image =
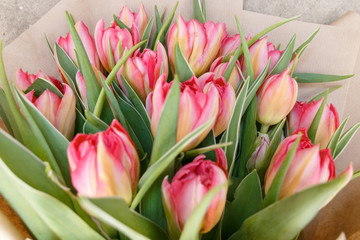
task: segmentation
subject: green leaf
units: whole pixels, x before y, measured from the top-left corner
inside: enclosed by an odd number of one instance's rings
[[[202,0],[193,0],[193,4],[194,18],[199,21],[199,22],[203,24],[205,21],[206,23],[206,18],[204,13],[203,12],[201,1]],[[205,4],[205,0],[203,0],[203,4]]]
[[[321,105],[314,118],[308,130],[308,136],[310,140],[314,143],[315,143],[316,133],[318,129],[323,112],[325,108],[328,95],[328,90],[327,90],[324,98]]]
[[[208,191],[204,197],[193,211],[190,216],[186,222],[180,237],[180,240],[186,240],[190,239],[195,240],[199,240],[199,234],[202,222],[205,215],[212,201],[219,192],[225,188],[227,188],[226,184],[222,184],[213,188],[209,191]]]
[[[92,215],[115,228],[119,231],[123,233],[128,237],[132,239],[167,239],[167,236],[164,231],[151,221],[134,211],[130,210],[126,203],[122,199],[118,198],[94,198],[92,199],[80,198],[80,204]]]
[[[118,26],[122,29],[124,29],[124,28],[128,30],[130,34],[131,29],[130,31],[130,28],[123,22],[114,14],[113,15],[114,20]]]
[[[281,188],[287,172],[291,163],[293,158],[294,158],[296,151],[301,139],[301,134],[298,134],[298,136],[296,140],[291,147],[287,153],[279,169],[276,174],[266,195],[262,204],[262,208],[264,208],[268,206],[277,201]]]
[[[179,77],[180,82],[183,82],[187,80],[191,79],[191,77],[195,75],[192,70],[189,64],[182,53],[179,46],[179,43],[176,43],[175,50],[175,72]]]
[[[321,83],[338,81],[343,80],[350,78],[354,76],[354,74],[350,75],[330,75],[315,73],[294,73],[293,76],[298,83]]]
[[[75,27],[72,23],[70,13],[66,12],[68,24],[70,29],[71,34],[76,50],[78,58],[77,60],[80,67],[80,71],[83,76],[85,80],[87,100],[89,110],[93,112],[95,105],[100,93],[100,86],[98,82],[92,66],[83,44],[79,36]]]
[[[58,200],[49,195],[39,191],[31,187],[16,177],[4,163],[3,161],[0,161],[0,192],[11,205],[34,235],[37,239],[103,239],[102,236],[97,233],[91,228],[78,216],[68,207]]]
[[[144,31],[143,36],[141,40],[141,41],[146,40],[147,40],[146,44],[141,47],[141,51],[143,51],[148,45],[150,41],[150,36],[152,28],[154,18],[152,17],[154,16],[152,16],[149,21]]]
[[[269,75],[278,74],[282,73],[286,68],[288,68],[290,61],[291,63],[293,53],[294,45],[295,47],[296,33],[291,39],[285,49],[280,58],[272,70]]]
[[[245,221],[239,230],[228,239],[231,240],[244,239],[251,240],[256,240],[260,239],[265,240],[288,240],[293,238],[315,217],[319,210],[343,188],[349,181],[351,177],[343,175],[326,183],[314,186],[279,201],[258,212],[247,219]]]
[[[316,35],[319,32],[320,28],[321,27],[317,28],[314,32],[314,33],[311,34],[309,38],[296,49],[292,56],[293,59],[295,57],[295,53],[300,57],[303,52],[310,43],[312,40]]]
[[[232,142],[227,142],[223,143],[215,144],[200,148],[198,148],[188,151],[183,154],[185,154],[184,158],[194,158],[199,155],[202,154],[204,154],[214,150],[218,148],[223,148],[232,145]],[[208,157],[207,159],[209,159]]]
[[[223,75],[224,79],[225,79],[227,83],[229,79],[234,68],[236,64],[236,61],[238,61],[242,47],[241,43],[235,52],[235,53],[233,57],[229,63],[229,64],[226,70]],[[195,1],[197,0],[193,0]],[[240,71],[241,73],[241,70]]]
[[[169,16],[160,29],[157,35],[156,36],[154,43],[154,47],[153,50],[156,51],[158,42],[160,41],[163,36],[165,36],[168,29],[175,15],[175,12],[177,8],[179,2],[177,2],[175,6]]]
[[[206,150],[208,147],[209,146],[216,144],[216,140],[213,129],[209,133],[200,144],[195,147],[197,148],[186,152],[185,151],[184,159],[188,159],[197,156],[192,154],[196,154],[197,150],[199,150],[197,155],[199,155],[202,150],[199,149],[201,149]],[[211,160],[216,161],[216,152],[214,151],[210,151],[205,153],[206,159],[210,159]]]
[[[3,89],[0,89],[0,117],[4,123],[7,129],[12,136],[14,136],[14,132],[11,125],[10,121],[13,121],[14,116],[13,115],[9,106],[4,92]],[[18,129],[17,130],[18,132]]]
[[[37,78],[24,92],[26,94],[31,91],[34,90],[34,96],[37,98],[47,89],[54,93],[60,98],[62,98],[63,94],[58,89],[55,85],[50,82],[46,80],[41,78]]]
[[[62,48],[56,43],[55,44],[55,48],[56,54],[60,67],[69,77],[68,82],[70,82],[76,85],[76,74],[78,70],[77,66],[75,64],[72,60]]]
[[[336,148],[339,142],[341,136],[346,125],[348,120],[349,120],[349,117],[342,122],[333,135],[330,140],[327,146],[331,151],[331,155],[334,156],[335,156],[335,154]]]
[[[87,122],[100,131],[106,131],[104,130],[108,129],[109,125],[108,125],[103,121],[99,118],[94,115],[94,114],[87,110],[85,110],[85,117],[87,120]]]
[[[328,89],[319,94],[310,100],[311,101],[317,101],[321,99],[321,98],[326,96],[327,92],[330,93],[342,87],[341,84],[340,86],[336,86]]]
[[[348,130],[341,138],[336,147],[336,150],[334,156],[333,155],[335,161],[338,156],[339,156],[349,143],[355,134],[359,129],[360,127],[360,123],[357,123]]]
[[[49,39],[48,39],[46,34],[44,34],[45,39],[47,43],[47,44],[52,56],[54,55],[54,51],[49,41]]]
[[[222,239],[227,239],[240,228],[244,220],[257,212],[260,208],[262,200],[262,191],[260,181],[255,169],[248,175],[244,178],[235,190],[234,199],[231,203],[227,202],[223,219],[222,228]]]

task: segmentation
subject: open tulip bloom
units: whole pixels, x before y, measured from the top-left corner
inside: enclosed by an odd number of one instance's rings
[[[33,237],[40,239],[199,239],[294,239],[312,219],[353,177],[352,163],[342,174],[335,174],[335,162],[360,126],[356,124],[344,133],[346,120],[341,123],[335,106],[327,103],[328,90],[304,101],[298,101],[298,84],[305,74],[296,72],[296,63],[303,60],[300,55],[306,48],[294,49],[295,38],[283,49],[276,48],[264,34],[282,25],[287,21],[270,27],[261,34],[246,38],[239,23],[237,34],[227,32],[225,23],[206,19],[205,6],[194,0],[194,19],[187,19],[175,14],[177,4],[170,15],[163,18],[156,7],[154,16],[147,16],[150,11],[141,4],[137,13],[124,5],[110,25],[106,26],[104,20],[92,19],[97,23],[94,29],[88,28],[82,20],[76,23],[68,12],[69,33],[64,37],[59,37],[53,45],[54,68],[59,70],[59,80],[40,71],[35,75],[19,69],[9,82],[4,67],[0,61],[1,90],[0,95],[0,116],[7,130],[0,130],[0,192],[18,214]],[[307,79],[324,82],[331,81],[333,76],[306,72]],[[302,46],[309,44],[316,32]],[[336,76],[339,80],[348,76]]]

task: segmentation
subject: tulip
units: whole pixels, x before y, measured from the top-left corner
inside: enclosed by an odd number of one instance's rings
[[[223,61],[223,57],[219,57],[213,62],[210,68],[210,72],[212,72],[215,74],[215,78],[219,78],[219,77],[223,76],[228,67],[228,66],[232,59],[232,56],[229,61],[230,62],[221,62]],[[239,71],[240,67],[240,64],[238,60],[237,59],[236,64],[233,69],[228,80],[228,83],[232,86],[234,90],[237,90],[241,82],[242,78],[241,72]]]
[[[286,117],[293,107],[296,101],[298,92],[298,86],[296,80],[290,76],[290,69],[285,69],[281,74],[277,75],[272,75],[266,79],[260,88],[257,93],[258,109],[257,115],[257,119],[262,125],[269,126],[276,124]]]
[[[71,178],[73,186],[77,190],[79,195],[90,197],[120,197],[128,204],[130,204],[136,192],[137,184],[140,172],[140,161],[134,144],[121,124],[115,119],[106,131],[88,135],[84,134],[78,134],[71,142],[68,148],[67,153],[70,169]]]
[[[227,183],[226,158],[224,152],[220,149],[216,149],[217,156],[216,163],[210,160],[205,160],[205,155],[200,155],[197,157],[190,163],[182,167],[175,175],[170,185],[167,176],[163,181],[162,185],[163,203],[165,212],[168,212],[167,221],[175,223],[177,231],[182,231],[186,222],[208,191],[217,186]],[[210,231],[217,223],[221,217],[224,210],[226,200],[227,188],[224,188],[214,197],[202,221],[200,229],[200,233],[205,233]]]
[[[173,74],[175,69],[175,49],[176,43],[178,43],[181,51],[196,76],[199,76],[209,70],[211,64],[215,59],[219,52],[222,40],[226,35],[226,28],[224,23],[214,23],[209,21],[202,24],[196,20],[191,20],[186,23],[180,15],[178,21],[170,28],[167,40],[168,52],[171,67]]]
[[[301,129],[283,140],[278,147],[271,161],[266,173],[265,180],[265,194],[267,193],[286,155],[296,140],[299,134],[301,134],[301,139],[296,151],[295,155],[291,162],[280,190],[279,199],[284,198],[311,186],[329,181],[330,180],[335,177],[335,167],[333,159],[331,155],[330,149],[319,150],[319,145],[313,145],[308,137],[305,129]]]
[[[141,40],[149,20],[143,4],[141,3],[140,7],[137,13],[135,14],[134,12],[130,11],[128,7],[125,5],[120,12],[118,16],[118,19],[122,21],[125,25],[131,29],[132,35],[138,35]],[[118,24],[114,21],[112,25],[114,27]]]
[[[101,69],[101,66],[99,58],[96,49],[94,40],[92,36],[91,36],[87,27],[82,21],[80,21],[76,23],[75,27],[81,40],[86,52],[93,67],[97,69]],[[61,36],[57,39],[57,43],[67,54],[74,63],[78,66],[78,63],[77,58],[75,52],[75,47],[70,31],[65,38],[61,37]],[[54,56],[57,63],[59,69],[64,79],[66,80],[67,78],[64,72],[59,63],[58,57],[56,53],[56,51],[54,51]]]
[[[198,80],[201,88],[206,95],[211,86],[214,86],[217,90],[219,94],[219,111],[217,115],[213,129],[215,136],[220,135],[227,128],[231,118],[235,104],[236,98],[235,92],[233,88],[230,84],[225,82],[225,79],[221,76],[217,78],[214,73],[204,73]]]
[[[16,73],[15,80],[15,84],[18,89],[22,91],[24,91],[28,89],[36,80],[36,79],[40,78],[48,81],[52,83],[61,91],[63,91],[63,87],[61,82],[55,78],[51,76],[47,75],[40,70],[38,72],[35,76],[35,74],[29,74],[28,72],[24,72],[22,69],[18,69]]]
[[[84,77],[82,75],[80,71],[79,70],[76,74],[76,82],[79,92],[81,98],[84,102],[85,106],[88,106],[87,101],[86,87]]]
[[[95,43],[98,55],[102,64],[106,71],[110,72],[113,66],[118,62],[122,55],[125,49],[130,49],[140,41],[139,35],[133,35],[125,28],[121,29],[118,25],[114,25],[108,28],[104,29],[104,21],[102,18],[97,24],[95,28]]]
[[[259,133],[259,135],[254,145],[255,145],[255,150],[250,158],[247,163],[247,168],[250,172],[251,171],[255,169],[260,170],[263,166],[268,148],[269,148],[270,142],[269,136],[266,134]]]
[[[219,93],[215,86],[210,86],[205,94],[199,85],[195,76],[190,79],[180,84],[181,90],[179,110],[177,130],[177,143],[188,134],[208,121],[217,116],[219,107]],[[152,134],[155,136],[163,107],[168,93],[173,82],[167,83],[165,73],[158,80],[155,85],[154,91],[148,95],[146,102],[147,110],[150,116]],[[184,151],[188,150],[196,146],[204,139],[214,126],[215,122],[208,128],[196,139],[187,146],[185,147]]]
[[[296,102],[294,107],[288,116],[288,120],[289,132],[291,134],[301,128],[309,129],[324,99],[322,97],[319,101],[301,102]],[[339,118],[338,113],[335,107],[331,104],[326,104],[322,114],[316,133],[315,140],[314,144],[320,144],[320,149],[326,148],[330,140],[335,132],[339,126]]]
[[[47,89],[39,97],[35,97],[33,90],[26,94],[26,96],[36,107],[48,120],[51,124],[63,134],[69,140],[73,137],[75,125],[75,115],[76,117],[75,108],[76,102],[74,94],[72,90],[68,85],[64,84],[63,87],[63,96],[60,100],[59,96]]]
[[[237,34],[231,37],[228,36],[224,38],[221,44],[219,55],[224,57],[227,56],[232,53],[238,48],[241,43],[241,38],[239,34]]]
[[[126,90],[122,83],[120,75],[122,74],[143,102],[144,102],[148,94],[154,89],[156,81],[158,80],[161,74],[161,70],[167,77],[168,71],[168,60],[167,56],[166,51],[162,44],[159,42],[157,46],[157,50],[156,52],[149,49],[145,49],[142,53],[138,49],[134,54],[134,56],[127,59],[127,60],[118,73],[119,84],[126,93]]]

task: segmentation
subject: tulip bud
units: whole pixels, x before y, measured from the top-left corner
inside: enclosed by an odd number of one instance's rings
[[[130,204],[135,194],[140,172],[140,163],[138,155],[136,151],[135,146],[126,131],[119,122],[115,119],[106,131],[88,135],[84,134],[78,134],[71,142],[68,148],[67,153],[70,167],[70,171],[72,183],[79,195],[90,197],[118,197],[123,198],[126,203]]]
[[[210,72],[212,72],[215,74],[215,78],[220,78],[224,74],[228,67],[228,66],[232,59],[232,56],[229,61],[230,62],[221,62],[223,61],[223,57],[219,57],[213,62],[210,68]],[[239,72],[240,67],[240,63],[237,59],[236,64],[238,66],[234,66],[234,67],[228,80],[228,82],[233,88],[235,90],[238,88],[240,83],[241,83],[242,77],[240,71]],[[239,70],[238,68],[239,66]]]
[[[255,143],[255,150],[250,158],[247,163],[247,168],[250,172],[251,171],[255,169],[259,170],[262,166],[263,166],[266,155],[268,149],[270,144],[270,140],[268,135],[266,134],[259,133],[259,135]]]
[[[76,74],[76,82],[79,92],[81,98],[84,102],[85,106],[88,106],[87,100],[86,87],[84,78],[79,70]]]
[[[208,121],[217,116],[219,109],[219,93],[215,86],[211,85],[205,94],[200,87],[195,76],[190,79],[180,84],[181,90],[178,121],[177,130],[177,143],[188,134]],[[173,82],[167,83],[165,73],[157,81],[153,92],[149,94],[146,101],[146,105],[151,121],[151,129],[154,136],[155,136],[158,126],[159,121],[167,95]],[[214,126],[215,122],[196,139],[183,150],[185,151],[195,147],[204,139]]]
[[[291,134],[301,128],[309,129],[324,99],[322,97],[319,101],[301,102],[296,102],[293,109],[288,116],[288,120],[289,132]],[[339,126],[339,117],[336,108],[331,104],[326,104],[322,114],[316,133],[315,140],[314,144],[320,144],[320,149],[326,148],[330,140],[335,132]]]
[[[265,178],[265,194],[267,193],[288,151],[289,151],[296,140],[299,134],[301,134],[301,139],[296,151],[295,155],[291,162],[280,190],[279,199],[284,198],[311,186],[321,183],[326,182],[335,177],[335,166],[329,149],[319,150],[319,145],[313,145],[308,137],[305,129],[300,129],[292,135],[286,138],[281,142],[276,151],[267,170]]]
[[[296,101],[298,92],[298,86],[296,80],[290,76],[290,70],[286,69],[281,74],[277,75],[272,75],[266,79],[260,88],[257,93],[258,108],[257,119],[260,123],[266,126],[270,126],[276,124],[282,120],[292,109]]]
[[[238,48],[241,43],[241,38],[239,34],[237,34],[231,37],[228,36],[224,38],[221,44],[219,55],[224,57],[227,56],[232,53]]]
[[[95,43],[98,55],[102,64],[106,71],[110,72],[113,66],[118,62],[127,47],[128,50],[138,43],[140,39],[138,35],[132,35],[126,28],[122,29],[118,26],[114,25],[104,30],[104,21],[102,18],[97,24],[95,28]]]
[[[119,20],[121,20],[125,25],[131,29],[133,35],[134,35],[133,31],[136,31],[136,33],[139,37],[141,40],[149,20],[146,12],[142,3],[141,3],[140,7],[137,13],[135,14],[134,12],[130,11],[128,7],[125,5],[120,12],[118,16]],[[118,24],[114,21],[112,25],[114,27]]]
[[[63,86],[61,82],[55,78],[51,76],[47,75],[40,70],[38,72],[35,76],[35,74],[30,74],[27,72],[23,72],[23,70],[22,69],[18,69],[15,76],[15,84],[18,89],[22,91],[24,91],[28,89],[36,80],[36,79],[40,78],[48,81],[55,85],[60,91],[63,91]]]
[[[64,84],[63,96],[60,100],[59,96],[47,89],[38,97],[34,97],[34,92],[33,90],[26,94],[26,96],[36,107],[48,120],[51,124],[63,134],[67,139],[71,139],[73,137],[75,125],[75,110],[76,102],[74,94],[72,90],[68,85]]]
[[[157,50],[156,52],[149,49],[145,49],[141,54],[138,49],[134,54],[134,56],[127,59],[127,60],[118,73],[119,83],[125,93],[127,92],[121,80],[121,75],[123,75],[130,85],[134,90],[142,101],[145,102],[147,95],[154,89],[156,81],[160,78],[161,69],[167,78],[168,70],[168,60],[167,56],[166,51],[162,44],[159,42],[157,46]]]
[[[215,59],[219,52],[222,40],[226,35],[226,28],[224,23],[214,23],[209,21],[202,24],[196,20],[191,20],[186,23],[180,15],[178,21],[170,28],[167,40],[168,51],[171,68],[173,73],[175,69],[175,49],[176,43],[178,43],[181,51],[196,76],[199,76],[210,69],[211,64]]]
[[[167,220],[169,222],[174,222],[178,231],[182,231],[186,222],[208,191],[217,186],[227,183],[227,172],[225,167],[226,165],[226,157],[222,149],[216,149],[217,157],[217,161],[216,163],[210,160],[205,160],[205,155],[200,155],[197,157],[190,163],[182,167],[175,175],[170,185],[167,178],[165,178],[162,184],[163,204],[166,212],[170,213]],[[227,188],[224,188],[214,197],[202,221],[200,233],[205,233],[210,231],[218,222],[224,210],[226,200]]]
[[[213,85],[217,90],[220,96],[219,101],[219,111],[217,115],[213,129],[215,136],[220,135],[227,128],[231,118],[235,104],[236,99],[235,92],[231,85],[226,83],[224,78],[221,77],[217,78],[215,77],[214,73],[204,73],[198,80],[201,88],[206,95],[207,92]]]

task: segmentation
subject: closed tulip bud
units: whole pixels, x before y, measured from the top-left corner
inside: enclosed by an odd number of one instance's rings
[[[298,86],[296,80],[290,76],[290,70],[286,69],[281,74],[277,75],[272,75],[266,79],[260,88],[257,93],[258,108],[257,119],[262,125],[269,126],[276,124],[286,117],[293,107],[296,101],[298,92]]]
[[[191,20],[186,23],[180,15],[177,21],[170,29],[167,40],[168,51],[171,68],[173,73],[175,69],[175,49],[176,43],[178,43],[181,51],[196,76],[199,76],[209,70],[211,64],[215,59],[219,52],[222,40],[226,35],[226,28],[224,23],[214,23],[209,21],[202,24],[196,20]]]
[[[47,89],[38,97],[34,97],[34,92],[33,90],[26,94],[26,96],[36,107],[48,120],[51,124],[63,134],[67,139],[71,139],[73,137],[75,125],[75,108],[76,102],[74,94],[72,90],[68,85],[64,84],[63,87],[63,96],[60,100],[59,96]]]
[[[112,68],[119,60],[123,54],[124,51],[131,48],[140,41],[139,35],[133,35],[125,28],[121,29],[118,25],[114,25],[108,28],[104,29],[104,21],[102,18],[97,24],[95,28],[95,35],[94,33],[96,47],[101,63],[106,70],[106,71],[110,72]]]
[[[141,3],[140,7],[137,13],[135,14],[134,12],[130,11],[128,7],[125,5],[120,12],[118,16],[119,20],[121,20],[125,25],[131,29],[131,31],[136,31],[136,34],[142,39],[145,30],[149,20],[143,4]],[[117,25],[115,21],[113,23],[113,27]]]
[[[63,86],[61,82],[55,78],[44,73],[40,70],[39,70],[37,74],[29,74],[28,72],[24,72],[22,69],[18,69],[15,76],[15,84],[18,89],[22,91],[24,91],[28,89],[36,80],[36,79],[40,78],[48,81],[55,85],[60,91],[63,91]]]
[[[75,27],[78,33],[87,54],[89,58],[90,62],[94,68],[101,69],[101,66],[99,58],[96,49],[94,40],[92,36],[91,36],[87,27],[82,21],[80,21],[76,23]],[[57,43],[65,52],[77,66],[78,64],[75,52],[75,45],[72,38],[70,31],[65,38],[61,37],[61,36],[57,39]],[[63,69],[61,67],[59,63],[56,51],[54,51],[54,56],[59,69],[61,73],[63,78],[67,81],[68,81]]]
[[[241,38],[239,34],[237,34],[231,37],[228,36],[224,38],[221,44],[219,55],[224,57],[227,56],[232,53],[238,48],[241,43]]]
[[[177,130],[177,143],[188,134],[208,121],[217,116],[219,109],[219,93],[215,86],[210,86],[206,93],[203,92],[198,83],[196,77],[192,77],[191,79],[180,84],[181,88],[179,111]],[[154,136],[155,136],[158,126],[159,121],[167,95],[173,82],[167,83],[165,73],[157,81],[153,92],[148,95],[146,102],[146,106],[150,116],[151,122],[151,129]],[[212,125],[207,129],[196,139],[187,146],[184,150],[185,151],[195,147],[204,139],[213,127],[215,123],[215,120]]]
[[[266,154],[270,144],[270,140],[268,135],[260,133],[255,143],[255,150],[250,158],[247,163],[247,168],[250,172],[251,171],[255,169],[260,170],[263,165],[265,160]]]
[[[225,167],[226,165],[226,158],[224,152],[220,149],[216,149],[217,161],[216,163],[210,160],[205,160],[205,155],[200,155],[197,157],[190,163],[182,167],[175,175],[170,184],[167,178],[164,179],[162,186],[163,204],[166,212],[168,212],[167,221],[174,223],[178,231],[182,231],[186,222],[196,208],[207,193],[209,191],[215,187],[227,183],[227,172]],[[226,200],[227,188],[224,188],[214,197],[202,221],[200,229],[200,233],[207,233],[215,226],[221,217],[224,210]]]
[[[67,153],[70,169],[71,178],[73,186],[77,190],[79,195],[89,197],[120,197],[128,204],[130,204],[136,192],[140,171],[140,162],[134,144],[125,130],[119,122],[115,119],[106,131],[88,135],[84,134],[78,134],[71,142],[68,148]]]
[[[158,80],[162,71],[167,78],[168,70],[168,60],[167,56],[166,51],[162,44],[159,42],[157,46],[157,50],[156,52],[149,49],[145,49],[142,53],[138,50],[135,52],[133,57],[128,58],[123,66],[118,73],[119,84],[121,85],[125,93],[126,90],[122,83],[120,75],[122,74],[140,98],[144,102],[145,102],[147,95],[154,89],[156,81]]]
[[[278,147],[271,161],[266,173],[265,180],[265,194],[267,193],[280,167],[283,162],[288,151],[289,151],[296,140],[299,134],[301,134],[301,139],[296,151],[295,155],[291,162],[280,190],[279,199],[287,197],[306,188],[310,187],[317,184],[326,182],[335,177],[335,165],[329,149],[319,150],[319,145],[313,145],[308,137],[305,129],[301,129],[283,140]]]
[[[212,72],[215,74],[215,78],[219,78],[220,77],[224,74],[228,67],[228,66],[232,59],[232,56],[229,61],[230,62],[221,62],[223,61],[223,57],[219,57],[213,62],[210,68],[210,72]],[[233,88],[235,90],[238,88],[240,83],[241,83],[242,77],[240,71],[239,72],[240,66],[240,62],[238,61],[236,61],[236,67],[235,65],[228,80],[228,82]],[[238,68],[239,66],[239,70]]]
[[[288,123],[290,135],[296,131],[301,128],[309,129],[324,99],[322,97],[319,101],[301,102],[296,102],[293,109],[288,116]],[[338,113],[335,107],[331,104],[326,104],[322,114],[316,133],[315,140],[314,144],[320,144],[320,149],[326,148],[330,140],[335,132],[339,126],[339,118]]]
[[[76,74],[76,82],[79,92],[80,96],[83,101],[86,107],[87,105],[88,107],[87,100],[86,87],[84,78],[80,72],[79,70]]]
[[[235,92],[233,88],[230,84],[225,82],[225,79],[221,77],[216,78],[214,73],[205,73],[198,79],[200,86],[204,93],[205,93],[213,86],[216,88],[219,94],[219,111],[217,115],[213,129],[215,136],[220,135],[227,128],[231,118],[235,104],[236,99]]]

